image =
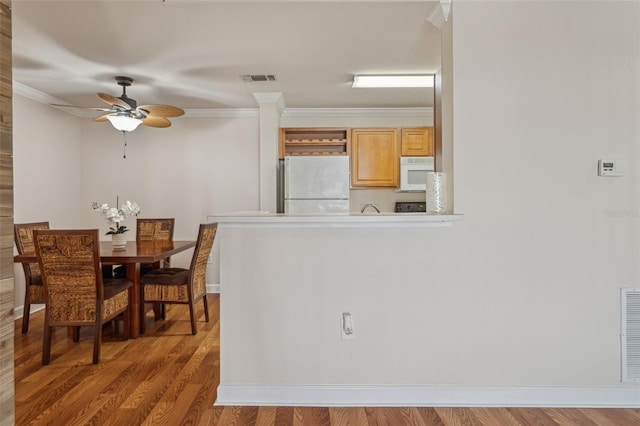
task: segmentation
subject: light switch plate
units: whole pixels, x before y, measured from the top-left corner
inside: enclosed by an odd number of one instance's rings
[[[353,318],[352,314],[349,312],[344,312],[341,316],[341,336],[342,340],[355,340],[355,330]]]

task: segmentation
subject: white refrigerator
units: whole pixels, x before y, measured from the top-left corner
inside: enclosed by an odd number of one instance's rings
[[[284,213],[289,214],[308,214],[349,213],[349,193],[350,187],[349,156],[289,156],[284,158]]]

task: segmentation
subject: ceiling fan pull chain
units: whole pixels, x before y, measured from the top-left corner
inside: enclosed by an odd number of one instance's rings
[[[123,135],[124,142],[123,151],[123,157],[124,159],[128,158],[126,156],[127,138],[127,133],[126,131],[122,131]]]

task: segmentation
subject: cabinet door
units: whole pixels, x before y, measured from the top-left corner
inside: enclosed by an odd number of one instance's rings
[[[434,148],[433,127],[422,127],[420,128],[406,128],[402,129],[401,144],[401,156],[434,156]]]
[[[399,186],[399,133],[397,129],[352,129],[351,146],[351,178],[353,187],[388,187],[395,188]]]

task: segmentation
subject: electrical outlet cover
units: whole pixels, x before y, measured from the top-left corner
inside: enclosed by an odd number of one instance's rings
[[[340,322],[341,328],[341,340],[355,340],[355,328],[352,314],[348,313],[342,313]]]

